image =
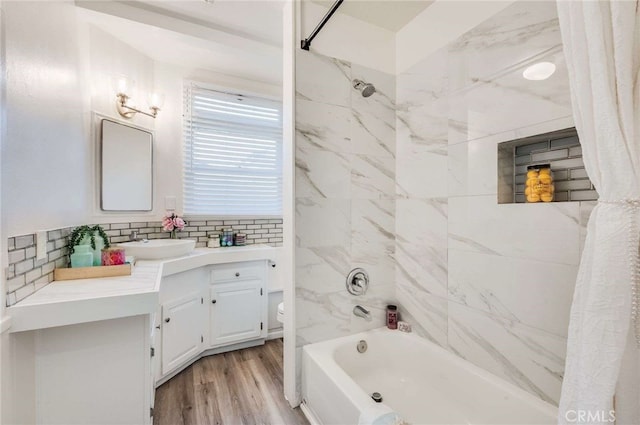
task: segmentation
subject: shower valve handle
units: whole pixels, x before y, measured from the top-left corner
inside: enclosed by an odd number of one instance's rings
[[[351,271],[347,277],[346,283],[346,287],[349,293],[353,295],[359,296],[365,294],[368,288],[369,284],[369,277],[367,273],[364,269],[360,268],[356,268]]]

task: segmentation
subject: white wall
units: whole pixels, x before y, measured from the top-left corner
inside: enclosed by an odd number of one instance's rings
[[[11,388],[6,384],[10,382],[5,375],[10,366],[7,361],[8,357],[8,336],[5,332],[9,319],[5,318],[5,290],[4,292],[6,278],[4,273],[0,273],[0,394],[5,394]],[[0,0],[0,165],[2,161],[2,153],[4,149],[5,133],[5,87],[4,44],[4,13],[2,9],[3,2]],[[2,177],[0,173],[0,270],[4,270],[7,259],[7,255],[4,216],[2,213]],[[5,423],[4,418],[5,413],[4,398],[0,395],[0,422]]]
[[[154,131],[157,120],[138,113],[131,119],[122,118],[117,112],[115,105],[114,81],[120,76],[126,76],[133,86],[129,91],[131,98],[130,103],[142,110],[148,110],[147,96],[154,91],[154,61],[146,55],[98,28],[92,25],[81,23],[88,42],[83,51],[82,59],[88,64],[88,71],[82,80],[90,101],[85,112],[91,124],[86,136],[93,162],[92,171],[87,177],[90,188],[90,208],[88,212],[88,222],[138,221],[153,220],[158,214],[158,196],[154,197],[153,211],[136,213],[104,212],[100,210],[100,191],[99,180],[100,167],[98,134],[95,130],[100,118],[93,115],[94,112]],[[154,183],[155,192],[163,191]]]
[[[90,173],[90,153],[86,135],[87,130],[81,85],[78,26],[73,1],[61,3],[4,2],[6,43],[7,95],[6,104],[7,132],[2,165],[3,188],[2,195],[5,208],[8,235],[32,232],[37,229],[66,226],[85,221],[91,191],[85,180]]]

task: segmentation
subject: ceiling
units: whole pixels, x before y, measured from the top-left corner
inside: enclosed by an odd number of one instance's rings
[[[285,0],[213,0],[209,2],[202,0],[139,0],[135,2],[137,7],[144,8],[171,15],[173,17],[201,24],[205,26],[214,26],[219,29],[255,40],[267,42],[274,45],[281,46],[282,42],[282,11]]]
[[[342,13],[396,33],[415,17],[435,1],[433,0],[345,0],[339,8],[337,13]],[[334,4],[334,0],[310,0],[314,3],[322,5],[328,9]]]
[[[88,22],[157,61],[194,69],[203,69],[255,81],[278,85],[282,84],[282,2],[274,0],[258,1],[217,0],[213,5],[202,0],[164,1],[84,1],[76,0],[81,16]]]

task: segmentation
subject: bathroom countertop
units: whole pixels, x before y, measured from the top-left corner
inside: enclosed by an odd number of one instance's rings
[[[126,276],[60,281],[54,281],[13,306],[7,308],[6,312],[11,318],[11,332],[25,331],[140,315],[156,313],[158,307],[161,278],[207,265],[246,261],[273,260],[276,248],[265,245],[251,245],[242,247],[217,248],[213,249],[201,248],[196,249],[187,256],[162,260],[137,260],[130,276]]]

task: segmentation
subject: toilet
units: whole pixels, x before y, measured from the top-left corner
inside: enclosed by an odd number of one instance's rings
[[[277,317],[278,322],[283,323],[284,319],[284,303],[282,302],[278,304],[277,310],[277,314],[276,319]]]

